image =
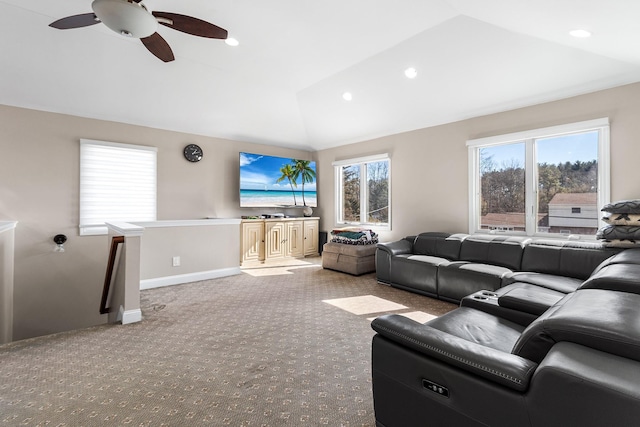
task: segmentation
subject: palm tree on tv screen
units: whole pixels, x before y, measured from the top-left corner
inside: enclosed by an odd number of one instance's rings
[[[314,182],[316,175],[315,171],[310,167],[311,161],[305,160],[292,159],[293,165],[294,174],[293,178],[295,182],[300,176],[302,179],[302,192],[303,206],[307,206],[306,204],[304,192],[304,184]]]
[[[275,182],[278,183],[286,179],[287,179],[290,185],[294,200],[294,205],[297,205],[296,197],[294,189],[294,186],[298,187],[295,181],[296,177],[295,179],[296,172],[291,164],[286,164],[281,167],[279,171],[283,174]],[[304,191],[303,193],[303,199],[304,197]]]

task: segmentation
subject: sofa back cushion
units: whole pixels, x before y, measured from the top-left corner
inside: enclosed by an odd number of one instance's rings
[[[584,280],[588,278],[595,269],[605,260],[619,252],[619,250],[603,247],[601,243],[595,242],[563,241],[549,240],[537,240],[528,244],[524,250],[522,261],[521,270],[572,277]]]
[[[640,294],[640,249],[627,249],[609,258],[600,264],[586,281],[583,282],[579,289],[605,289]]]
[[[472,262],[490,264],[500,266],[514,270],[519,270],[521,263],[523,252],[523,248],[530,239],[525,238],[489,235],[471,235],[462,241],[460,252],[460,260]]]
[[[597,289],[581,289],[566,296],[529,325],[524,331],[514,346],[512,353],[539,364],[550,349],[558,342],[571,342],[608,353],[640,361],[640,313],[637,309],[640,304],[640,295]]]
[[[592,274],[596,273],[602,269],[610,265],[617,264],[631,264],[640,265],[640,248],[631,248],[627,249],[621,250],[614,255],[606,259],[594,270]]]
[[[413,254],[418,255],[423,255],[434,256],[444,258],[451,260],[458,260],[460,251],[460,246],[466,235],[460,234],[450,235],[449,233],[431,232],[420,233],[415,239],[413,247]]]

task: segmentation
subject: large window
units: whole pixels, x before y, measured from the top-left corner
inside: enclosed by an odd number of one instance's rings
[[[105,222],[128,221],[156,221],[157,148],[152,147],[131,145],[89,140],[80,140],[80,235],[107,234]]]
[[[608,118],[589,121],[468,141],[470,168],[470,232],[486,231],[533,235],[548,234],[582,236],[594,236],[599,226],[599,209],[609,201],[609,131]]]
[[[390,160],[387,154],[334,162],[336,178],[336,216],[338,224],[359,225],[364,225],[389,228],[390,224]]]

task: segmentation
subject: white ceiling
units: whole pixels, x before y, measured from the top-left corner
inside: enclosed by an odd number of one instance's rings
[[[197,134],[311,150],[317,150],[571,96],[640,81],[640,0],[339,0],[144,0],[148,9],[192,15],[225,28],[241,45],[229,48],[223,41],[195,37],[161,26],[158,31],[171,46],[177,60],[165,64],[150,54],[138,40],[123,37],[101,25],[62,31],[47,27],[50,22],[66,16],[91,12],[91,0],[0,0],[0,104],[43,110]],[[572,38],[567,32],[578,28],[590,30],[594,35],[587,39]],[[402,74],[409,65],[418,69],[418,77],[410,81]],[[354,93],[351,103],[341,99],[345,90]]]

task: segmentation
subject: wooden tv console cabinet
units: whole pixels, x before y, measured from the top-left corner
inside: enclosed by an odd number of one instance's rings
[[[240,262],[242,266],[281,262],[288,259],[319,255],[318,241],[319,237],[319,217],[295,217],[293,218],[246,219],[241,220],[241,245]]]

